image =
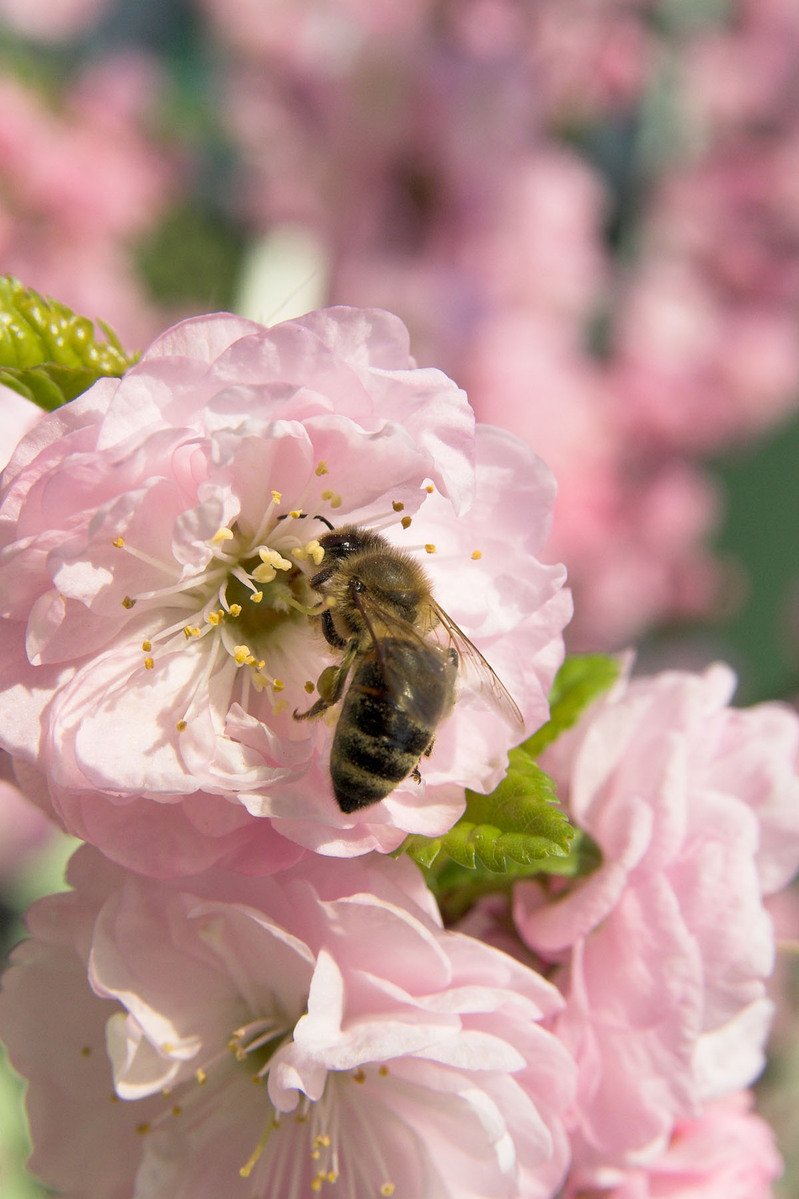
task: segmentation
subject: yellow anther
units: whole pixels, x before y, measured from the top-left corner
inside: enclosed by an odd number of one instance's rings
[[[311,1191],[317,1193],[321,1191],[323,1182],[324,1180],[324,1176],[317,1175],[310,1183],[310,1187]]]
[[[152,650],[152,643],[148,640],[144,640],[141,646],[142,650],[146,653]]]
[[[210,539],[211,544],[219,545],[226,541],[234,539],[234,535],[231,529],[227,527],[221,527]]]
[[[135,606],[136,600],[128,596],[124,596],[121,602],[123,607],[129,610]]]
[[[435,490],[435,486],[431,483],[426,485],[424,489],[428,494],[432,494]]]
[[[327,1148],[331,1143],[331,1137],[327,1134],[319,1134],[314,1137],[313,1143],[315,1146]]]
[[[479,550],[474,550],[471,555],[471,560],[480,560],[482,557],[482,552]]]
[[[315,539],[307,543],[304,549],[305,554],[312,559],[315,565],[320,565],[324,557],[324,549],[316,538]]]
[[[143,664],[146,670],[150,670],[154,669],[154,659],[151,657],[146,657]]]
[[[171,1109],[171,1114],[176,1117],[181,1115],[183,1110],[181,1106],[175,1103]]]
[[[230,617],[237,617],[241,614],[242,608],[240,604],[236,603],[230,605],[229,612]]]
[[[252,603],[260,603],[263,599],[263,591],[256,591],[251,594],[249,598]]]
[[[353,1079],[356,1083],[363,1084],[366,1080],[366,1074],[360,1067],[353,1075]]]
[[[410,516],[406,516],[401,519],[401,525],[403,529],[408,529],[412,523]]]
[[[315,469],[315,476],[320,477],[328,473],[329,473],[328,467],[325,461],[321,460],[317,465]]]
[[[282,493],[277,490],[272,490],[271,494],[272,502],[275,504],[279,504],[282,499]]]
[[[428,554],[432,554],[436,552],[436,548],[435,544],[431,543],[426,543],[424,548]]]
[[[254,663],[255,660],[250,647],[245,644],[241,644],[233,647],[233,657],[237,664],[241,665]]]
[[[301,509],[294,509],[289,512],[290,518],[295,519],[300,519],[304,515]]]
[[[336,508],[340,507],[342,503],[342,499],[339,494],[331,490],[327,490],[322,493],[321,498],[325,501],[330,503],[331,507]]]
[[[378,1069],[378,1074],[383,1077],[387,1076],[389,1073],[389,1067],[383,1063]]]
[[[307,693],[312,694],[315,689],[315,685],[312,681],[308,680],[304,684],[304,688]]]
[[[395,512],[399,512],[403,511],[405,506],[403,502],[399,501],[392,501],[392,507]]]
[[[381,1185],[380,1194],[384,1199],[388,1199],[395,1194],[395,1185],[390,1182],[386,1182]]]
[[[201,629],[197,626],[184,626],[183,633],[187,640],[191,639],[193,637],[199,637],[201,634]]]
[[[275,678],[272,683],[273,691],[279,692],[285,689],[285,685],[284,681],[278,678]]]
[[[119,549],[124,548],[125,544],[124,539],[120,536],[119,536],[112,540],[112,546]]]
[[[207,1080],[207,1074],[205,1070],[199,1067],[195,1072],[195,1078],[198,1084],[201,1085],[205,1084]]]
[[[177,731],[180,732],[184,731],[187,727],[187,722],[182,719],[177,721],[175,726]]]
[[[252,578],[261,583],[270,583],[276,576],[277,571],[288,571],[292,569],[292,563],[286,559],[277,551],[264,547],[259,547],[259,553],[262,563],[252,571]]]
[[[207,619],[206,617],[208,623],[213,626],[218,626],[224,618],[225,614],[223,610],[219,609],[208,614]]]

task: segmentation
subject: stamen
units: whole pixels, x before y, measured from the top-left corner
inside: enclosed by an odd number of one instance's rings
[[[431,543],[426,543],[424,547],[426,553],[431,554],[436,553],[436,548],[435,544]]]
[[[399,512],[403,511],[405,506],[403,502],[397,501],[392,501],[392,507],[395,512]]]
[[[410,516],[406,516],[401,519],[401,524],[402,528],[407,530],[410,526],[412,522],[412,518]]]
[[[277,1125],[273,1119],[271,1119],[261,1136],[256,1146],[247,1162],[240,1168],[239,1173],[241,1177],[248,1178],[261,1156],[274,1129]]]
[[[227,541],[234,540],[234,534],[229,527],[221,527],[209,540],[212,545],[220,545]]]
[[[474,550],[471,555],[471,560],[480,560],[482,557],[482,551],[478,550]]]
[[[331,508],[336,509],[342,506],[343,501],[341,495],[338,493],[328,489],[321,493],[321,499],[326,502],[330,503]]]
[[[176,579],[180,577],[180,572],[174,564],[165,563],[127,544],[121,536],[112,541],[112,544],[115,548],[124,549],[126,553],[140,561],[161,571]]]
[[[320,460],[315,469],[315,476],[320,477],[329,473],[328,466],[324,460]]]
[[[151,657],[146,657],[144,660],[144,668],[147,670],[154,670],[154,659]]]
[[[124,596],[121,602],[122,606],[127,609],[131,609],[135,606],[136,600],[128,596]]]

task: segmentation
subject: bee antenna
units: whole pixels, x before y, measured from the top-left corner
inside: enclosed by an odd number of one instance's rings
[[[317,514],[312,518],[321,522],[326,525],[329,530],[332,531],[336,528],[327,518],[319,514]]]

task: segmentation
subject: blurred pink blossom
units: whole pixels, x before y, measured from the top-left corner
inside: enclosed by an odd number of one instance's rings
[[[572,885],[518,884],[515,893],[515,918],[523,940],[540,956],[562,966],[557,976],[568,1003],[555,1028],[578,1061],[579,1079],[572,1133],[577,1184],[605,1167],[644,1166],[667,1148],[675,1121],[696,1115],[704,1103],[748,1085],[762,1069],[764,1043],[773,1010],[764,984],[773,967],[774,937],[762,897],[784,886],[799,866],[799,722],[792,710],[768,703],[745,711],[727,708],[735,680],[726,668],[716,667],[699,676],[674,672],[621,683],[543,756],[542,764],[553,774],[573,820],[597,842],[603,859],[594,872]]]
[[[30,286],[91,317],[107,320],[133,348],[152,336],[162,319],[150,307],[134,271],[130,245],[157,222],[175,188],[176,169],[164,150],[145,131],[143,117],[146,94],[151,104],[155,78],[152,60],[135,56],[124,56],[96,65],[63,96],[59,108],[50,107],[36,91],[7,74],[0,77],[0,100],[4,115],[0,137],[0,249],[5,269]]]
[[[0,18],[22,37],[49,42],[54,42],[76,36],[97,23],[109,5],[109,0],[50,0],[45,4],[31,4],[23,0],[0,0]]]
[[[40,901],[28,915],[32,938],[16,950],[0,999],[0,1026],[14,1066],[29,1080],[27,1100],[34,1144],[31,1169],[66,1197],[119,1199],[134,1192],[143,1199],[191,1199],[260,1195],[298,1199],[338,1180],[341,1193],[437,1199],[551,1198],[565,1171],[569,1153],[561,1119],[572,1090],[573,1065],[561,1044],[540,1025],[561,1003],[555,987],[507,956],[462,934],[444,931],[420,873],[406,858],[334,862],[315,858],[280,876],[251,879],[217,870],[177,885],[129,875],[84,847],[68,871],[74,891]]]
[[[232,859],[253,871],[275,869],[308,847],[335,856],[394,849],[408,832],[443,833],[463,810],[465,785],[489,791],[502,776],[508,749],[521,737],[465,680],[452,716],[442,723],[419,783],[408,777],[381,803],[346,816],[333,799],[328,766],[332,731],[327,721],[297,723],[291,712],[305,709],[322,668],[338,659],[307,615],[320,600],[308,584],[321,559],[319,513],[335,524],[376,524],[393,543],[424,555],[436,598],[484,652],[518,704],[529,732],[546,720],[548,687],[563,655],[562,630],[572,610],[561,566],[543,566],[537,558],[549,531],[554,484],[546,466],[508,433],[475,424],[464,394],[439,370],[415,368],[402,323],[383,311],[329,309],[269,328],[223,314],[187,321],[162,336],[121,380],[103,379],[81,397],[41,421],[35,440],[24,441],[7,476],[0,514],[3,536],[3,745],[20,760],[28,790],[50,805],[66,828],[125,864],[164,876]]]
[[[772,1184],[781,1174],[782,1164],[770,1126],[753,1112],[749,1093],[738,1093],[708,1105],[697,1118],[681,1121],[676,1125],[667,1149],[648,1166],[620,1173],[598,1171],[594,1185],[566,1186],[562,1199],[772,1199]]]

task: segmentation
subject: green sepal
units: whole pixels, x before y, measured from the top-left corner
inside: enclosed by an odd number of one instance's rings
[[[430,868],[441,853],[469,870],[481,867],[496,874],[505,874],[515,865],[528,866],[553,857],[566,858],[575,831],[558,805],[552,781],[522,747],[510,752],[508,772],[493,793],[483,795],[467,790],[465,813],[447,833],[434,839],[412,834],[403,844],[402,849],[421,865]]]
[[[603,654],[587,654],[567,657],[555,678],[550,695],[550,719],[523,743],[523,747],[532,757],[536,757],[565,731],[575,725],[586,708],[615,683],[621,673],[621,662],[617,659]]]
[[[24,286],[12,276],[0,276],[0,382],[50,412],[83,393],[99,378],[105,376],[119,377],[135,362],[137,356],[126,354],[113,330],[102,322],[97,322],[106,340],[97,340],[93,321],[72,312],[69,308]]]

